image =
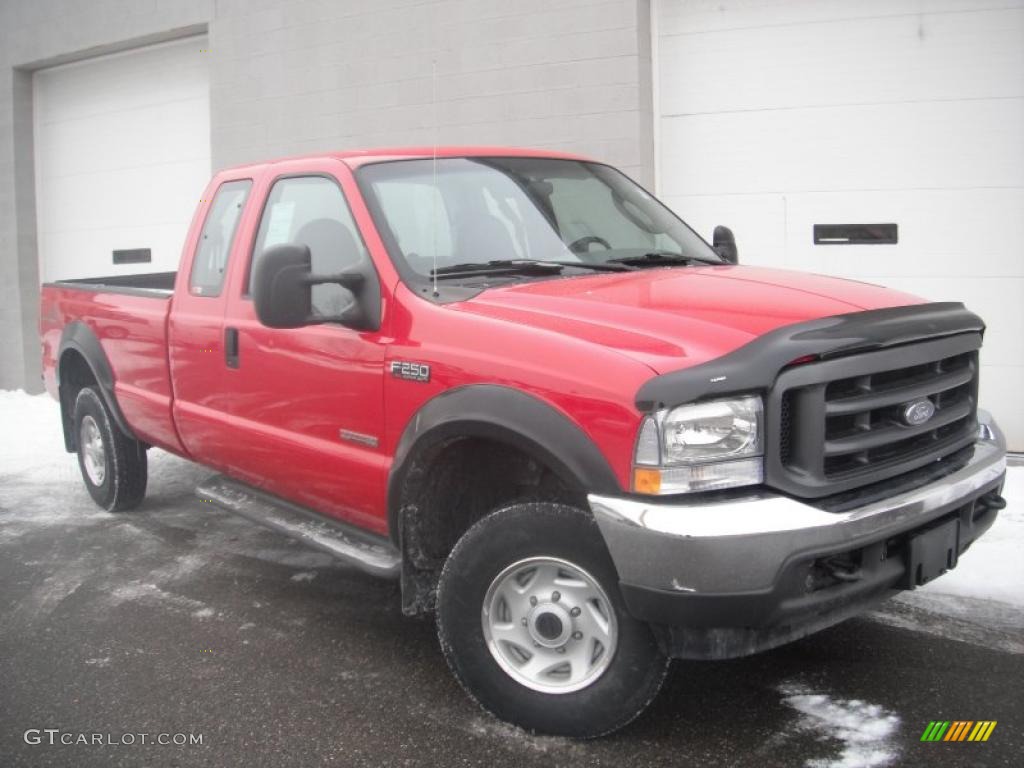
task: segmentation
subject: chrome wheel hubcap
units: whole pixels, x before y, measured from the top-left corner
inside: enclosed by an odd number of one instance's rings
[[[515,680],[528,688],[545,693],[567,693],[580,690],[594,683],[605,672],[615,653],[617,642],[617,625],[612,604],[596,579],[580,567],[558,558],[536,557],[517,561],[499,573],[487,590],[482,610],[483,633],[490,652],[501,668]]]
[[[80,428],[79,441],[82,452],[85,470],[91,482],[97,486],[102,485],[106,472],[106,466],[105,451],[100,431],[93,417],[88,415],[83,418]]]

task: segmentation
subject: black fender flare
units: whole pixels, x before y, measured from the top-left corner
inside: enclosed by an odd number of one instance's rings
[[[113,370],[97,336],[86,324],[80,321],[74,321],[65,326],[59,343],[55,373],[59,396],[66,451],[73,452],[77,447],[72,423],[74,403],[68,401],[61,379],[61,374],[65,353],[71,349],[81,355],[97,383],[100,395],[111,414],[116,425],[123,434],[133,439],[137,439],[127,422],[115,397]]]
[[[511,387],[491,384],[475,384],[453,388],[436,396],[423,405],[409,421],[398,443],[388,480],[388,525],[392,537],[397,543],[402,489],[409,470],[418,456],[443,442],[460,437],[482,437],[511,445],[535,456],[571,487],[589,493],[615,494],[621,492],[620,485],[606,458],[583,430],[560,411],[536,397]]]

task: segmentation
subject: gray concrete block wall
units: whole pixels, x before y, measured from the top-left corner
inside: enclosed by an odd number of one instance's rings
[[[612,162],[649,185],[654,174],[650,108],[649,3],[632,0],[579,0],[547,1],[443,0],[439,2],[366,3],[357,1],[282,3],[225,0],[211,26],[213,155],[215,166],[233,165],[274,155],[360,147],[413,144],[508,144],[578,151]]]
[[[40,387],[41,373],[40,349],[37,334],[32,333],[38,323],[39,310],[38,277],[37,240],[36,229],[30,223],[35,221],[35,185],[33,157],[32,99],[32,82],[30,73],[22,70],[12,70],[12,137],[13,141],[14,215],[16,226],[16,238],[14,244],[17,266],[16,284],[19,290],[18,315],[23,331],[21,335],[22,376],[30,390],[33,383]]]
[[[31,134],[31,70],[208,29],[210,46],[212,159],[216,168],[290,154],[387,145],[502,144],[581,152],[615,164],[648,186],[653,186],[649,0],[383,0],[107,0],[98,4],[67,0],[0,0],[0,339],[0,388],[26,387],[38,391],[37,286]],[[436,84],[430,73],[436,61]]]

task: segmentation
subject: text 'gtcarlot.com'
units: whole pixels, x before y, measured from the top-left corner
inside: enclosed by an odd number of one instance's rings
[[[101,733],[79,733],[63,731],[59,729],[27,729],[23,736],[25,743],[32,745],[52,745],[119,746],[148,745],[152,744],[174,746],[203,745],[203,734],[183,733],[125,733],[121,734]]]

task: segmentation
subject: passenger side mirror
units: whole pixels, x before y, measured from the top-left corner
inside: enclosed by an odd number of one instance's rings
[[[738,264],[738,251],[733,232],[726,226],[719,225],[715,227],[713,234],[713,250],[726,262],[730,264]]]
[[[253,266],[250,286],[257,316],[262,324],[272,328],[289,329],[327,322],[335,322],[359,330],[375,330],[379,325],[379,316],[364,310],[360,297],[368,281],[363,274],[356,272],[327,275],[313,275],[311,269],[311,256],[309,247],[303,244],[285,243],[268,248],[256,257]],[[312,286],[327,283],[337,283],[353,294],[353,303],[342,315],[328,316],[314,314],[312,307]]]

